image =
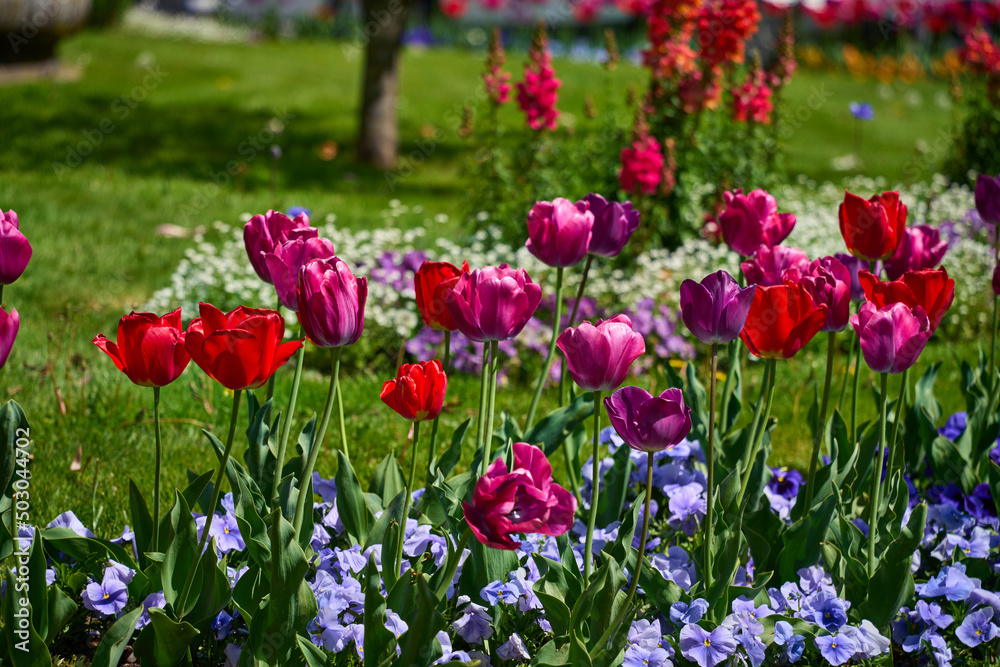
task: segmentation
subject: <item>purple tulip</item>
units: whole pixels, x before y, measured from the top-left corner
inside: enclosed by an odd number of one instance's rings
[[[778,246],[790,233],[796,224],[796,217],[790,213],[778,213],[776,199],[764,190],[759,189],[744,195],[741,188],[731,192],[724,193],[725,207],[718,220],[724,242],[733,250],[743,256],[752,256],[762,245],[769,247]]]
[[[913,365],[917,360],[932,332],[929,319],[922,307],[910,308],[902,303],[894,303],[879,310],[871,301],[863,303],[857,315],[851,317],[851,323],[859,337],[861,349],[866,362],[872,371],[880,373],[899,373]]]
[[[302,267],[313,259],[329,260],[335,256],[335,247],[327,238],[309,238],[304,240],[296,239],[277,245],[273,251],[264,255],[265,265],[282,304],[293,312],[298,310],[297,288],[299,275]]]
[[[627,201],[623,203],[609,202],[601,195],[591,193],[576,205],[583,203],[594,216],[592,235],[588,249],[590,254],[608,258],[617,256],[622,250],[638,227],[640,220],[640,213]]]
[[[643,336],[633,330],[631,321],[626,315],[618,315],[609,320],[599,320],[596,326],[585,321],[577,327],[564,330],[558,338],[557,345],[566,357],[569,372],[575,383],[586,391],[609,392],[619,387],[625,379],[633,361],[646,351]]]
[[[980,216],[984,222],[995,225],[1000,224],[1000,175],[993,177],[983,174],[979,174],[975,189],[975,204]]]
[[[684,403],[681,390],[676,388],[668,389],[655,397],[641,388],[630,386],[620,388],[604,400],[611,424],[622,439],[633,449],[649,453],[668,450],[683,441],[689,433],[692,426],[690,410]]]
[[[0,208],[0,285],[9,285],[18,279],[23,273],[32,255],[32,248],[26,237],[20,232],[19,227],[18,217],[15,211],[11,210],[5,213]]]
[[[707,276],[699,283],[689,279],[683,282],[680,289],[680,304],[684,323],[694,336],[704,344],[716,344],[727,343],[737,338],[742,330],[756,290],[756,285],[741,289],[735,279],[726,272],[721,270]]]
[[[995,295],[1000,296],[1000,264],[994,270],[992,278],[992,288]]]
[[[461,333],[471,340],[479,342],[508,340],[518,335],[533,315],[541,299],[541,287],[531,281],[530,277],[524,269],[514,269],[504,264],[498,267],[486,267],[462,274],[454,288],[446,294],[446,302],[449,312]]]
[[[305,333],[312,342],[321,347],[340,347],[353,344],[360,338],[364,324],[364,312],[367,295],[367,281],[366,277],[356,278],[346,263],[336,256],[327,260],[315,259],[310,261],[300,270],[297,290],[299,319]]]
[[[19,327],[19,315],[16,308],[12,308],[9,314],[0,307],[0,369],[4,366],[8,358],[18,333]]]
[[[809,260],[805,252],[796,248],[777,245],[772,247],[761,245],[752,260],[741,263],[741,268],[748,283],[760,286],[767,286],[782,285],[787,279],[797,282],[801,276],[808,271]]]
[[[594,215],[583,203],[577,204],[563,198],[557,198],[550,202],[537,202],[528,214],[527,223],[529,238],[525,245],[533,255],[546,264],[553,267],[565,267],[577,264],[587,253],[594,225]]]
[[[948,242],[941,240],[940,231],[927,225],[920,225],[906,228],[902,239],[894,254],[884,262],[885,272],[889,280],[896,280],[906,272],[933,269],[939,266],[948,248]]]
[[[825,257],[813,261],[809,266],[808,271],[799,281],[810,295],[816,305],[826,304],[828,308],[826,321],[819,331],[825,332],[838,332],[844,330],[849,322],[851,295],[850,291],[851,277],[848,269],[834,257]]]
[[[269,210],[266,214],[253,216],[244,226],[244,242],[250,262],[258,276],[267,283],[273,283],[263,256],[273,252],[278,245],[297,239],[303,240],[318,237],[318,230],[309,226],[309,220],[305,213],[301,213],[293,219],[280,212]]]
[[[869,270],[869,263],[854,256],[848,253],[837,253],[833,256],[850,272],[851,282],[850,291],[852,300],[856,302],[860,302],[865,300],[865,295],[859,279],[859,272],[862,270]],[[876,267],[879,272],[881,271]]]

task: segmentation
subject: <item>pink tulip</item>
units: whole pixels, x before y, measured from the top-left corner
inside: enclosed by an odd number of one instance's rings
[[[835,257],[825,257],[813,261],[809,266],[807,271],[798,281],[810,295],[816,305],[824,304],[828,307],[826,323],[819,330],[825,332],[839,332],[846,328],[850,315],[851,293],[851,272]]]
[[[798,281],[802,275],[808,271],[809,261],[805,252],[798,249],[779,245],[772,247],[761,245],[752,259],[740,265],[748,284],[755,284],[759,286],[771,286],[783,284],[787,280]]]
[[[859,337],[861,349],[866,362],[872,371],[880,373],[899,373],[911,367],[917,360],[932,332],[930,321],[922,307],[911,308],[902,303],[894,303],[879,309],[870,300],[861,305],[858,313],[851,318],[851,323]]]
[[[12,308],[9,314],[0,307],[0,369],[5,365],[18,334],[20,318],[16,308]]]
[[[541,299],[541,287],[533,283],[524,269],[514,269],[505,264],[498,267],[486,267],[462,274],[454,288],[446,295],[446,302],[449,312],[461,333],[471,340],[479,342],[508,340],[518,335],[533,315]]]
[[[939,266],[948,248],[948,243],[941,240],[940,232],[936,229],[927,225],[920,225],[906,228],[903,236],[893,255],[884,261],[884,269],[889,280],[896,280],[908,271],[918,271],[926,269],[933,269]]]
[[[744,195],[742,188],[724,194],[726,209],[719,215],[719,224],[724,242],[734,251],[744,256],[751,256],[762,246],[773,247],[781,243],[791,232],[797,220],[792,213],[778,213],[776,199],[764,190],[759,189]]]
[[[537,202],[529,213],[527,220],[529,238],[525,245],[533,255],[546,264],[553,267],[565,267],[577,264],[587,253],[594,224],[594,215],[585,204],[575,204],[564,198],[557,198],[550,202]]]
[[[670,449],[684,440],[692,429],[691,410],[685,405],[681,390],[676,388],[668,389],[655,397],[641,388],[629,386],[619,389],[604,400],[610,421],[615,430],[632,449],[647,452],[656,452]]]
[[[0,285],[9,285],[18,279],[23,273],[32,255],[32,248],[26,237],[19,230],[18,216],[15,211],[11,210],[5,213],[0,209]]]
[[[267,283],[273,283],[263,256],[273,252],[278,245],[296,239],[304,240],[318,237],[318,230],[310,226],[306,213],[301,213],[293,219],[282,213],[270,210],[266,214],[253,216],[244,226],[244,242],[250,262],[258,276]]]
[[[542,450],[528,443],[513,443],[514,465],[510,472],[501,457],[495,460],[476,484],[472,503],[463,503],[464,515],[472,531],[480,542],[496,549],[513,550],[520,547],[520,542],[513,540],[511,534],[536,533],[557,537],[564,534],[572,527],[577,506],[575,496],[553,481],[551,467]]]
[[[332,259],[335,255],[335,247],[327,238],[308,238],[306,239],[294,239],[277,245],[272,252],[264,254],[265,265],[282,304],[291,311],[297,311],[298,307],[297,289],[299,274],[303,266],[313,259]]]
[[[624,315],[618,315],[609,320],[598,321],[596,327],[587,321],[574,328],[567,329],[560,334],[556,344],[566,357],[568,369],[575,383],[586,391],[610,392],[620,386],[627,376],[632,362],[646,351],[643,337],[633,330],[631,319]]]
[[[308,338],[316,345],[322,347],[340,347],[353,344],[360,338],[364,324],[364,313],[367,294],[367,281],[366,277],[356,278],[345,262],[337,257],[311,260],[300,270],[297,291],[299,320]]]

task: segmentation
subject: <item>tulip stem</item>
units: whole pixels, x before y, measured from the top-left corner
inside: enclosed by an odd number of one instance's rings
[[[718,343],[711,343],[711,366],[709,404],[709,421],[706,457],[707,479],[707,507],[703,541],[704,555],[704,570],[705,590],[711,589],[713,552],[712,544],[713,540],[714,488],[714,442],[718,353]],[[648,462],[647,501],[646,511],[648,515],[648,501],[651,491],[651,473],[653,465],[653,456],[650,452]],[[643,546],[645,542],[645,527],[643,537]]]
[[[811,506],[815,489],[815,478],[818,465],[820,449],[826,429],[826,420],[834,363],[836,355],[836,332],[830,331],[828,335],[827,360],[824,386],[813,443],[813,447],[810,462],[805,499],[805,507],[808,511]]]
[[[594,557],[592,552],[593,540],[593,535],[596,523],[601,479],[600,472],[599,440],[600,424],[601,400],[602,391],[594,391],[594,422],[592,468],[592,484],[588,525],[585,543],[584,564],[584,578],[583,583],[584,587],[588,586],[593,564]]]
[[[268,381],[267,385],[266,394],[266,398],[265,402],[272,400],[274,393],[274,388],[276,379],[276,375],[272,374]],[[280,313],[282,303],[279,296],[278,302],[275,308],[275,312]]]
[[[305,351],[304,346],[296,352],[296,364],[288,406],[281,429],[278,452],[272,481],[271,496],[272,507],[278,506],[279,485],[282,475],[288,440],[291,428],[292,418],[297,400],[303,368]]]
[[[160,497],[161,470],[162,464],[162,449],[160,423],[160,413],[159,409],[160,397],[160,387],[153,386],[154,420],[155,454],[155,469],[154,486],[153,509],[154,533],[152,545],[152,551],[159,552]]]
[[[434,418],[432,422],[429,451],[428,456],[427,479],[429,481],[432,471],[432,467],[435,456],[440,414],[440,411]],[[444,333],[444,339],[443,343],[444,347],[443,362],[442,368],[447,375],[450,358],[450,354],[451,332],[446,330]],[[428,486],[425,482],[425,491]]]
[[[594,255],[588,254],[584,268],[580,285],[578,289],[567,327],[568,328],[574,327],[587,282]],[[567,377],[565,356],[561,363],[558,397],[560,407],[564,405],[566,379]]]
[[[741,484],[740,497],[742,498],[746,492],[748,487],[755,460],[761,445],[764,433],[767,431],[767,426],[770,416],[776,376],[776,360],[772,359],[767,360],[769,378],[768,379],[767,393],[762,422],[759,425],[754,437],[754,441],[746,467],[743,473]]]
[[[458,568],[461,557],[472,535],[471,529],[467,525],[457,545],[454,556],[448,560],[446,570],[443,578],[436,592],[436,596],[439,600],[443,600]]]
[[[346,459],[350,461],[348,442],[346,434],[346,426],[342,392],[340,386],[338,378],[336,394],[338,413],[338,421],[340,433],[341,445]],[[336,348],[338,351],[336,365],[337,369],[336,371],[339,379],[340,354],[339,353],[340,348]]]
[[[211,530],[216,508],[221,495],[222,481],[228,466],[238,419],[242,390],[234,390],[233,404],[228,435],[220,467],[216,473],[212,500],[207,508],[207,515],[197,553],[200,559],[205,550]],[[187,600],[194,577],[199,568],[197,564],[192,564],[189,568],[184,584],[178,597],[174,608],[179,620],[183,620]]]
[[[557,340],[560,332],[560,322],[562,314],[562,292],[564,267],[557,267],[556,274],[555,303],[551,338],[548,350],[541,373],[537,381],[525,422],[524,432],[528,433],[533,425],[535,416],[542,392],[549,375],[550,370],[555,353]],[[562,371],[566,371],[564,363]]]
[[[881,489],[882,467],[886,442],[887,398],[888,373],[881,373],[880,412],[879,420],[880,426],[880,436],[878,452],[872,469],[873,481],[870,502],[867,553],[868,576],[870,580],[874,576],[876,563],[875,554],[875,544],[877,540],[877,526],[879,511]]]
[[[732,390],[736,375],[734,369],[738,361],[737,357],[738,341],[733,339],[728,345],[728,355],[726,377],[723,388],[721,411],[719,426],[720,432],[724,434],[728,431],[729,396]]]
[[[746,465],[750,465],[751,460],[750,456],[756,437],[757,432],[766,399],[766,394],[770,379],[771,373],[771,367],[769,362],[765,362],[764,372],[757,401],[755,405],[753,417],[748,431],[749,435],[742,455],[740,460]]]
[[[498,341],[490,341],[490,373],[489,388],[488,410],[486,424],[486,430],[484,434],[484,458],[482,464],[482,471],[484,475],[489,464],[493,434],[493,429],[495,413],[496,392],[499,361],[498,356]]]
[[[838,400],[837,409],[839,410],[842,408],[844,399],[846,394],[847,385],[851,367],[853,363],[857,352],[858,340],[858,336],[851,336],[851,345],[848,358],[845,367],[845,372],[842,381],[841,389]]]
[[[406,488],[406,495],[404,499],[404,505],[396,554],[393,562],[394,568],[393,573],[400,577],[402,573],[403,544],[405,540],[405,531],[409,513],[412,502],[412,494],[417,464],[418,445],[420,422],[416,420],[413,424],[413,433],[410,457],[410,469],[409,476]]]
[[[904,418],[906,405],[906,391],[908,383],[908,377],[909,367],[901,373],[901,381],[899,393],[895,408],[895,417],[891,436],[888,442],[889,452],[889,459],[886,478],[891,481],[892,474],[894,470],[895,457],[897,456],[897,438],[899,433],[900,421]]]
[[[327,431],[333,408],[334,397],[340,393],[339,374],[342,348],[336,346],[332,351],[333,362],[332,374],[326,402],[318,429],[313,434],[309,449],[308,456],[304,462],[299,483],[299,491],[296,503],[294,522],[295,536],[299,535],[302,528],[306,501],[311,499],[307,498],[309,485],[313,471]]]
[[[486,461],[484,447],[484,437],[488,395],[489,363],[489,358],[490,346],[488,341],[483,342],[483,354],[481,368],[481,385],[479,409],[477,424],[477,446],[484,455],[480,462],[480,474],[485,471],[486,465]]]
[[[851,431],[852,443],[857,444],[858,440],[857,425],[857,403],[859,390],[860,376],[860,362],[862,357],[862,353],[859,346],[855,359],[854,368],[853,387],[851,403]]]

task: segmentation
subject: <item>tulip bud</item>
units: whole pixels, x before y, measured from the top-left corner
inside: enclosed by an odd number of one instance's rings
[[[11,210],[5,213],[0,209],[0,285],[9,285],[18,279],[23,273],[32,255],[32,248],[26,237],[20,232],[19,227],[18,217],[15,211]]]

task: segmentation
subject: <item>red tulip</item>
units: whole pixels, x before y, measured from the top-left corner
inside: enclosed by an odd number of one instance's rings
[[[447,387],[447,378],[440,361],[434,360],[415,364],[403,364],[399,369],[397,377],[384,383],[381,393],[382,401],[404,418],[416,422],[424,421],[435,418],[441,411]]]
[[[825,304],[815,305],[807,290],[800,284],[789,282],[783,285],[758,286],[743,330],[740,337],[755,356],[774,359],[792,357],[815,336],[826,321],[828,308]]]
[[[839,210],[840,230],[849,251],[855,256],[869,261],[886,258],[894,253],[903,237],[906,223],[907,207],[900,201],[898,192],[885,192],[866,200],[847,191]]]
[[[197,365],[212,378],[233,391],[260,387],[303,345],[303,341],[282,342],[284,331],[284,320],[276,311],[268,309],[252,309],[241,306],[226,314],[210,304],[200,303],[200,317],[192,321],[186,333],[185,348]]]
[[[458,327],[448,310],[446,301],[448,292],[453,290],[462,274],[470,272],[468,262],[464,262],[461,269],[448,262],[435,262],[425,261],[415,273],[414,278],[417,307],[422,319],[426,325],[439,330],[456,331]]]
[[[912,309],[919,306],[924,310],[930,321],[931,331],[935,331],[954,300],[954,280],[949,278],[946,269],[934,270],[908,271],[895,281],[881,281],[868,271],[859,271],[859,279],[867,300],[872,302],[879,310],[893,303],[903,303]]]
[[[120,370],[136,385],[148,387],[161,387],[172,383],[183,371],[191,360],[185,348],[185,334],[182,330],[181,309],[178,309],[161,317],[151,313],[131,313],[120,319],[116,344],[99,333],[92,342],[106,353]]]

